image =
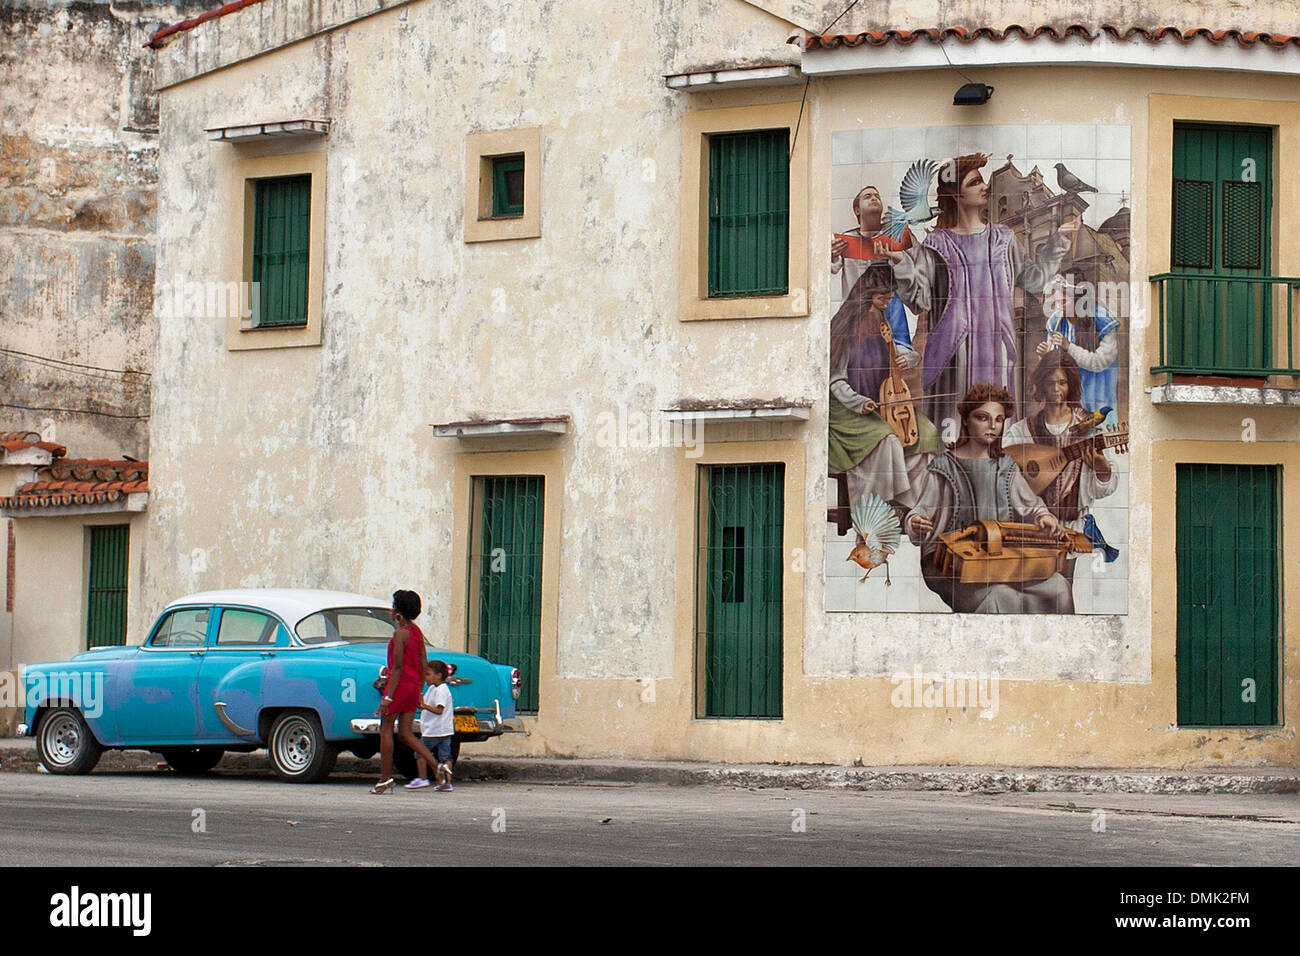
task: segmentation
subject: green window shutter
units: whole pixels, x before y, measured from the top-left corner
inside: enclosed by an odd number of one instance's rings
[[[304,176],[255,181],[255,200],[252,281],[259,284],[257,299],[259,310],[257,325],[261,327],[298,326],[307,324],[308,255],[309,251],[311,176]]]
[[[477,616],[477,653],[495,663],[518,667],[523,687],[515,706],[519,712],[537,712],[539,706],[540,630],[544,495],[544,478],[537,476],[490,476],[475,479],[471,506],[477,527],[471,534],[469,614]]]
[[[1176,660],[1178,724],[1185,726],[1272,725],[1278,723],[1279,576],[1278,471],[1274,467],[1207,464],[1178,464],[1176,494],[1177,616]]]
[[[127,617],[127,586],[129,525],[92,527],[88,529],[90,551],[87,605],[87,646],[91,648],[105,646],[120,646],[125,644]]]
[[[700,573],[703,579],[703,606],[700,661],[704,669],[702,717],[780,718],[782,714],[783,509],[784,465],[765,465],[708,467],[701,472],[706,536],[701,542]]]
[[[1175,269],[1192,268],[1210,268],[1213,264],[1212,260],[1213,244],[1212,232],[1213,222],[1213,183],[1208,181],[1176,179],[1174,183],[1173,216],[1173,241],[1172,264]]]
[[[1222,226],[1223,244],[1222,257],[1224,267],[1230,269],[1236,268],[1256,270],[1262,267],[1262,238],[1263,234],[1262,205],[1263,189],[1259,182],[1230,181],[1222,182],[1223,208],[1223,221]]]
[[[524,157],[520,155],[496,157],[492,162],[492,217],[497,218],[521,217],[524,212]]]
[[[789,130],[782,129],[735,134],[715,135],[709,138],[708,250],[708,293],[710,297],[730,297],[784,295],[788,290],[789,218]]]

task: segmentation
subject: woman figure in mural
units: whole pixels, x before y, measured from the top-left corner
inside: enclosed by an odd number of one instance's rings
[[[1060,535],[1062,527],[1040,498],[1031,491],[1014,460],[1002,453],[1001,441],[1006,420],[1015,412],[1015,399],[1003,385],[976,382],[957,405],[961,423],[959,440],[945,453],[931,460],[927,484],[904,522],[904,530],[922,551],[921,568],[926,585],[957,613],[1069,613],[1073,606],[1070,585],[1059,572],[1042,581],[1011,584],[964,584],[942,575],[934,560],[940,534],[963,530],[979,520],[1036,523],[1042,530]]]
[[[1044,357],[1055,349],[1067,353],[1079,369],[1081,402],[1084,408],[1091,411],[1108,410],[1101,424],[1113,424],[1117,418],[1118,398],[1118,332],[1121,324],[1108,309],[1091,294],[1087,286],[1073,286],[1065,277],[1058,276],[1053,279],[1046,307],[1049,314],[1046,324],[1048,339],[1037,347],[1037,354]]]
[[[1002,441],[1003,448],[1023,444],[1063,447],[1099,433],[1099,429],[1085,425],[1094,420],[1093,415],[1081,405],[1080,371],[1071,356],[1057,348],[1046,353],[1032,374],[1029,386],[1031,399],[1043,405],[1039,411],[1008,426]],[[1115,493],[1118,479],[1112,464],[1103,451],[1091,447],[1085,449],[1079,459],[1071,461],[1040,494],[1043,503],[1062,525],[1085,532],[1085,520],[1094,502]],[[1072,556],[1066,560],[1065,578],[1072,583],[1076,559]],[[1074,612],[1072,593],[1067,613]]]
[[[1065,222],[1043,246],[1037,262],[1021,246],[1007,226],[987,223],[988,188],[981,173],[991,154],[981,153],[958,157],[945,164],[939,176],[937,227],[910,253],[881,249],[893,264],[896,291],[906,306],[915,313],[929,311],[932,321],[924,353],[922,383],[927,394],[926,413],[933,422],[956,421],[956,398],[979,381],[1014,390],[1014,370],[1019,359],[1013,297],[1016,286],[1038,295],[1057,272],[1081,224],[1077,216]]]
[[[906,317],[889,314],[889,304],[895,300],[889,266],[879,262],[867,268],[831,321],[831,366],[828,451],[830,472],[846,474],[850,499],[855,502],[871,491],[886,501],[910,508],[930,458],[942,450],[935,426],[919,412],[920,401],[915,403],[918,440],[905,449],[890,425],[880,416],[878,402],[881,386],[896,363],[905,364],[904,353],[915,354],[897,344],[899,324],[906,330]],[[887,324],[896,343],[891,348],[882,335],[882,321]]]

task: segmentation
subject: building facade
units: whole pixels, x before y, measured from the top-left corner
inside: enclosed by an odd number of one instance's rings
[[[1284,211],[1298,191],[1287,157],[1300,148],[1300,41],[1285,36],[1281,4],[1225,13],[1203,3],[1149,11],[1180,30],[1104,27],[1124,11],[1096,4],[1091,26],[1020,30],[1031,12],[1010,2],[962,16],[876,5],[872,10],[738,0],[606,12],[582,1],[471,18],[431,0],[315,4],[237,3],[154,34],[161,123],[158,270],[187,289],[164,303],[154,366],[146,607],[207,587],[284,586],[423,594],[427,636],[522,667],[527,731],[491,745],[504,752],[750,761],[1084,765],[1294,764],[1294,731],[1284,707],[1296,661],[1285,608],[1296,603],[1281,560],[1296,545],[1296,363],[1289,329],[1300,238]]]

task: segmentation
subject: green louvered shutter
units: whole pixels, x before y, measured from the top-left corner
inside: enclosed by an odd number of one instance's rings
[[[705,531],[699,567],[703,578],[703,631],[698,637],[704,674],[701,716],[709,717],[781,718],[782,714],[783,506],[784,464],[709,467],[701,470]]]
[[[473,484],[471,508],[478,528],[473,531],[470,560],[470,607],[477,624],[476,642],[472,634],[470,646],[491,662],[519,668],[523,688],[515,706],[519,712],[536,713],[539,707],[538,678],[540,663],[540,633],[544,494],[544,478],[537,476],[493,476],[477,478]]]
[[[710,136],[709,141],[708,250],[708,293],[710,297],[731,297],[785,295],[788,285],[789,227],[789,131],[785,129]]]
[[[305,325],[307,321],[307,304],[311,177],[306,175],[277,179],[256,180],[254,188],[255,200],[252,281],[258,284],[258,327],[271,327]]]
[[[1177,557],[1177,723],[1186,726],[1271,725],[1278,723],[1279,569],[1278,538],[1278,471],[1274,467],[1191,464],[1177,465],[1176,539]]]
[[[1267,285],[1220,281],[1221,277],[1268,275],[1270,268],[1270,235],[1272,131],[1261,127],[1176,124],[1174,130],[1171,267],[1174,271],[1204,274],[1205,280],[1170,282],[1167,293],[1169,314],[1174,318],[1169,327],[1169,364],[1207,371],[1262,368],[1272,366],[1272,302]]]
[[[89,527],[89,575],[87,605],[87,644],[88,648],[124,645],[126,640],[129,525]]]

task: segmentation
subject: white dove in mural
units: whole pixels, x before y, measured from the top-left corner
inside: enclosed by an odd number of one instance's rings
[[[901,241],[905,230],[910,224],[927,222],[936,217],[939,211],[937,207],[931,207],[929,199],[931,187],[939,167],[935,161],[928,159],[914,161],[905,174],[899,189],[901,209],[891,207],[882,224],[882,232],[896,242]]]

